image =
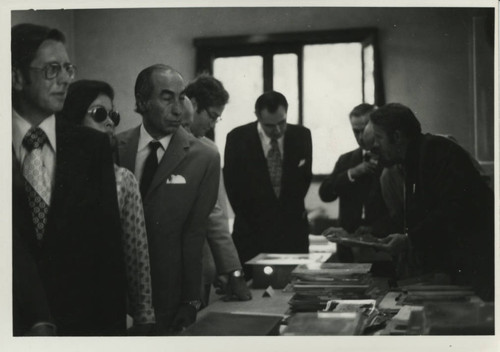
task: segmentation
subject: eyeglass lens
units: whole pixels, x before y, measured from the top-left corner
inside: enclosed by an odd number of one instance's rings
[[[99,107],[92,110],[91,113],[92,118],[97,122],[101,122],[105,121],[108,115],[115,125],[116,126],[119,124],[120,120],[120,115],[117,111],[112,110],[108,112],[105,108],[101,107]]]

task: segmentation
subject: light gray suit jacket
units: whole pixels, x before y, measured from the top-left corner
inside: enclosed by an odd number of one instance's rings
[[[153,300],[157,321],[167,326],[171,324],[181,301],[200,300],[202,266],[202,249],[205,241],[208,217],[214,207],[217,198],[220,174],[220,157],[218,151],[209,147],[186,132],[180,127],[174,134],[153,178],[150,186],[143,201],[150,253]],[[119,163],[134,173],[140,130],[140,126],[118,135]]]

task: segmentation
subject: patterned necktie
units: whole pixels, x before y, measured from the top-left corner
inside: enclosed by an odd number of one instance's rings
[[[270,177],[272,186],[275,193],[278,198],[280,194],[282,172],[282,165],[281,154],[278,143],[277,139],[271,139],[271,147],[267,155],[267,163]]]
[[[47,215],[49,210],[51,194],[51,181],[49,173],[43,163],[42,147],[47,141],[47,136],[38,126],[29,130],[23,140],[23,145],[28,152],[24,160],[22,169],[25,180],[25,188],[28,195],[28,200],[32,215],[33,222],[35,229],[35,233],[38,240],[42,240],[47,222]]]
[[[161,148],[161,143],[155,140],[150,142],[148,146],[149,146],[150,152],[145,162],[141,180],[140,185],[140,190],[143,201],[145,197],[151,183],[154,175],[158,166],[158,162],[157,151],[160,146]]]

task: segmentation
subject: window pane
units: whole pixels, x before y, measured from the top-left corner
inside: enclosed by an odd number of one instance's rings
[[[364,48],[363,47],[364,69],[364,82],[365,103],[374,104],[375,102],[375,94],[374,71],[374,54],[373,45],[369,45]]]
[[[215,140],[220,152],[222,165],[224,158],[224,150],[227,134],[236,127],[256,120],[254,113],[254,106],[256,99],[263,93],[263,60],[261,56],[247,56],[244,57],[217,58],[214,62],[213,70],[214,76],[222,82],[225,88],[229,93],[230,97],[222,116],[222,120],[216,125],[215,132]]]
[[[298,91],[298,59],[296,54],[278,54],[273,56],[273,89],[285,95],[289,105],[287,115],[287,122],[294,124],[299,123],[298,102],[299,98]]]
[[[362,80],[361,43],[349,43],[347,44],[334,44],[308,45],[304,46],[304,125],[311,129],[313,140],[313,174],[330,174],[338,157],[342,154],[356,148],[357,144],[352,132],[348,116],[353,107],[362,103]]]

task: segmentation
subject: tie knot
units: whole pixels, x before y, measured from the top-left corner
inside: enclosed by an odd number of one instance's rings
[[[149,147],[151,152],[155,152],[162,146],[160,142],[156,140],[152,140],[154,141],[149,142]]]
[[[45,133],[42,129],[38,127],[34,127],[29,130],[25,136],[22,143],[25,148],[29,151],[40,148],[46,143],[48,139]]]

